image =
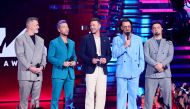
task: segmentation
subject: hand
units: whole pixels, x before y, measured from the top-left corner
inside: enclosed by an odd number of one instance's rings
[[[40,66],[40,68],[35,68],[37,69],[37,73],[38,73],[42,72],[43,68],[43,66]]]
[[[160,69],[158,69],[158,71],[159,73],[164,72],[164,69],[162,68]]]
[[[125,45],[125,47],[130,47],[131,41],[132,40],[126,40]]]
[[[155,65],[156,70],[159,72],[163,72],[164,71],[163,66],[161,63],[159,63]]]
[[[101,61],[99,59],[95,58],[93,58],[92,61],[93,64],[97,64],[99,62],[97,61]]]
[[[176,87],[174,83],[172,83],[172,88],[171,88],[174,93]]]
[[[187,84],[188,83],[183,83],[182,85],[183,89]]]
[[[32,66],[30,66],[29,69],[32,73],[37,73],[38,71],[38,69],[36,67]]]
[[[74,61],[69,62],[71,63],[70,66],[76,66],[76,62]]]
[[[63,64],[64,67],[69,67],[71,64],[71,62],[67,61],[66,60]]]
[[[100,58],[100,63],[102,64],[106,64],[106,58]]]

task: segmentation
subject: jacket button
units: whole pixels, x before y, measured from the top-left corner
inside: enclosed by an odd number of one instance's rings
[[[125,60],[124,62],[126,62]]]

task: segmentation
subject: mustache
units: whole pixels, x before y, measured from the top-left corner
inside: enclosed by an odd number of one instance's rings
[[[125,35],[128,36],[129,36],[131,32],[125,32]]]
[[[156,32],[155,31],[154,35],[160,35],[160,33]]]

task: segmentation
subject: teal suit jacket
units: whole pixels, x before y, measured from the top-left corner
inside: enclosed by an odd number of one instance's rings
[[[68,39],[68,50],[66,45],[61,38],[61,36],[60,36],[56,38],[51,41],[49,45],[48,56],[48,61],[53,65],[52,72],[52,78],[65,79],[67,78],[68,74],[70,75],[71,79],[75,79],[75,77],[74,68],[72,67],[64,67],[63,64],[65,61],[77,61],[77,59],[75,51],[75,42],[70,39]]]

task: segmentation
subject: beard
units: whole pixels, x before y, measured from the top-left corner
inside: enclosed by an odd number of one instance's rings
[[[36,34],[40,31],[37,30],[35,30],[34,33]]]
[[[153,34],[155,35],[156,36],[162,35],[161,34],[157,32]]]
[[[125,35],[128,36],[129,36],[131,32],[125,32]]]
[[[91,29],[91,33],[94,34],[98,31],[95,29]]]
[[[66,36],[68,36],[69,33],[61,33],[61,35]]]
[[[39,29],[29,29],[35,34],[39,33]]]

